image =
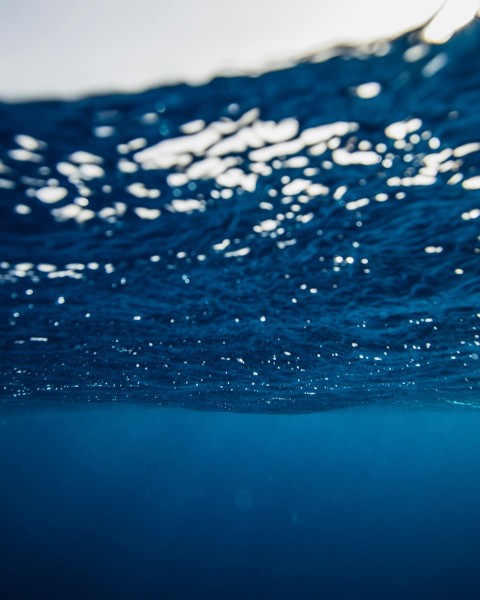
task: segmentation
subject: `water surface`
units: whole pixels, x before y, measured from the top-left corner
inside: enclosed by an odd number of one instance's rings
[[[0,293],[1,393],[4,402],[35,402],[46,397],[70,401],[129,401],[253,412],[304,412],[371,403],[478,404],[480,153],[478,50],[480,31],[476,21],[444,46],[422,43],[419,32],[363,49],[339,49],[332,58],[314,57],[290,68],[253,77],[218,78],[205,85],[164,87],[137,94],[90,97],[74,102],[55,101],[0,105],[1,232]]]

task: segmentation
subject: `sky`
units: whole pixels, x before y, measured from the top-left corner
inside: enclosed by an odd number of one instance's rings
[[[85,0],[75,3],[58,0],[0,0],[0,98],[9,99],[44,97],[73,97],[91,92],[134,90],[177,81],[202,81],[218,73],[265,68],[276,61],[282,61],[336,44],[368,41],[393,36],[425,22],[444,4],[444,0],[290,0],[202,0],[134,0]],[[454,0],[455,12],[460,5],[476,0]]]

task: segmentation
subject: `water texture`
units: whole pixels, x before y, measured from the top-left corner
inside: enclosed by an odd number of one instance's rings
[[[340,48],[329,56],[313,56],[286,69],[242,77],[220,77],[202,86],[174,85],[134,94],[113,94],[70,101],[47,101],[0,105],[0,391],[2,403],[141,402],[205,409],[257,412],[307,412],[365,404],[478,405],[480,326],[480,69],[480,26],[476,21],[443,46],[423,43],[418,32],[362,49]]]

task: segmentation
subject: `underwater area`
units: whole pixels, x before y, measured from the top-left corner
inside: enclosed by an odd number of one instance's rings
[[[480,23],[478,18],[444,44],[429,44],[419,29],[394,40],[314,54],[288,67],[242,76],[219,77],[203,85],[169,85],[139,93],[97,95],[69,101],[0,102],[0,594],[6,598],[201,598],[284,599],[479,598],[480,320]]]
[[[0,520],[0,588],[4,598],[55,599],[120,598],[171,599],[222,598],[245,599],[337,599],[478,598],[480,583],[478,567],[480,525],[478,510],[480,498],[478,412],[456,410],[356,408],[305,415],[269,415],[187,411],[179,409],[104,405],[85,409],[2,415],[0,423],[0,478],[2,485]]]

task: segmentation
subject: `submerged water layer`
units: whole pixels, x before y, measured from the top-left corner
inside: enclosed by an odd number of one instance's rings
[[[216,414],[141,407],[84,404],[62,410],[0,408],[0,474],[2,485],[0,520],[0,594],[10,600],[46,598],[50,600],[121,599],[257,599],[398,600],[422,598],[477,600],[480,581],[478,558],[480,483],[478,468],[480,457],[480,412],[367,408],[304,416]]]
[[[180,84],[131,95],[112,95],[67,102],[0,104],[0,293],[1,393],[4,403],[48,397],[84,401],[142,401],[213,409],[302,412],[375,402],[459,403],[477,406],[480,375],[480,119],[479,24],[474,23],[441,46],[428,45],[416,33],[365,49],[343,49],[324,61],[316,56],[291,68],[254,77],[220,78],[198,88]]]

